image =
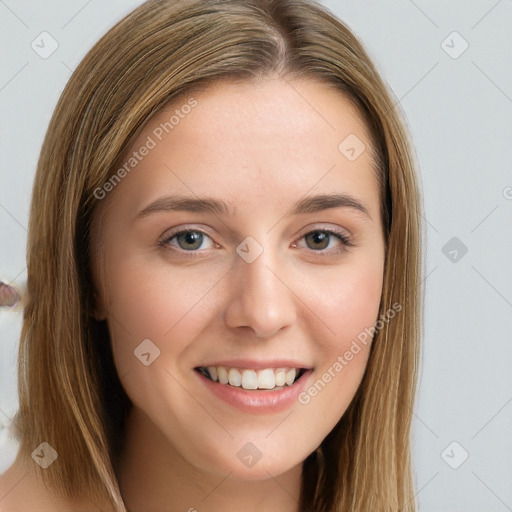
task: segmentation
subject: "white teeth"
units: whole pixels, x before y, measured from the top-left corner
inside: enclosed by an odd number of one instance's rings
[[[207,368],[212,380],[216,381],[218,379],[217,368],[213,366],[210,366]]]
[[[241,386],[245,389],[256,389],[261,386],[259,383],[259,378],[254,370],[246,370],[242,372],[242,377]]]
[[[241,387],[248,390],[262,389],[269,390],[277,388],[281,388],[286,385],[289,386],[293,384],[299,372],[299,369],[293,368],[268,368],[260,370],[229,368],[221,366],[208,366],[206,368],[210,376],[211,380],[236,387]]]
[[[289,385],[293,384],[294,381],[296,376],[296,371],[295,369],[291,369],[286,372],[286,376],[285,381],[287,385]]]
[[[271,369],[264,369],[259,372],[258,377],[258,387],[262,389],[272,389],[276,386],[275,379],[274,371]]]
[[[284,386],[286,382],[286,369],[282,368],[279,369],[275,371],[275,385],[279,387]]]
[[[228,373],[225,367],[218,367],[217,369],[218,377],[218,381],[222,384],[228,384],[229,380],[228,375]],[[213,380],[213,375],[212,378]]]
[[[240,387],[241,385],[241,375],[239,371],[237,369],[231,368],[229,371],[228,376],[229,380],[229,384],[233,386]]]

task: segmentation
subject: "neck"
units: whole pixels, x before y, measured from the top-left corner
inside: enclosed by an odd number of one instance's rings
[[[254,512],[264,510],[268,512],[298,512],[301,481],[302,465],[297,466],[280,475],[257,481],[237,480],[230,478],[229,474],[218,474],[197,467],[188,462],[146,415],[134,406],[127,421],[125,442],[118,470],[119,484],[128,512],[239,512],[242,504],[244,512]]]

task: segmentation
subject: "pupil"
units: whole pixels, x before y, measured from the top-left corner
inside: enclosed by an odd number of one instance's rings
[[[307,235],[306,238],[307,242],[312,241],[313,245],[312,249],[323,249],[328,246],[329,238],[329,234],[324,232],[315,232]]]
[[[203,237],[202,233],[196,232],[188,232],[178,236],[178,240],[180,247],[186,250],[190,250],[199,248],[201,246]],[[185,246],[183,246],[181,242],[184,242]]]

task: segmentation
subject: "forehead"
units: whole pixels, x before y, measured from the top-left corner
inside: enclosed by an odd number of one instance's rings
[[[242,82],[222,81],[173,101],[158,112],[149,120],[125,153],[123,163],[129,171],[108,199],[123,195],[135,206],[164,193],[178,193],[196,195],[217,193],[233,203],[246,201],[248,194],[261,200],[285,200],[288,195],[301,196],[314,187],[317,193],[346,189],[372,202],[378,198],[377,185],[370,148],[371,142],[364,120],[350,100],[340,92],[321,82],[301,79],[292,81],[274,78]],[[347,144],[361,155],[346,154]]]
[[[165,107],[153,117],[143,131],[143,136],[153,134],[159,142],[172,132],[176,139],[182,135],[189,138],[192,131],[201,142],[200,151],[220,152],[224,149],[232,152],[235,148],[235,142],[243,143],[243,150],[263,149],[261,143],[268,147],[279,147],[283,150],[293,147],[294,142],[303,142],[306,138],[310,143],[302,150],[306,150],[323,141],[323,149],[338,148],[339,140],[350,133],[357,132],[361,138],[368,138],[367,128],[361,115],[348,97],[328,84],[310,79],[261,78],[243,82],[221,81],[180,99]],[[189,109],[190,97],[194,98],[195,106]]]

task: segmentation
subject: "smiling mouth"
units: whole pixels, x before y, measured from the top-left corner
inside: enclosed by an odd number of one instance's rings
[[[224,385],[241,388],[245,390],[266,390],[273,391],[282,389],[293,385],[307,370],[304,368],[268,368],[259,370],[235,368],[221,366],[196,367],[195,370],[206,378],[214,382]]]

